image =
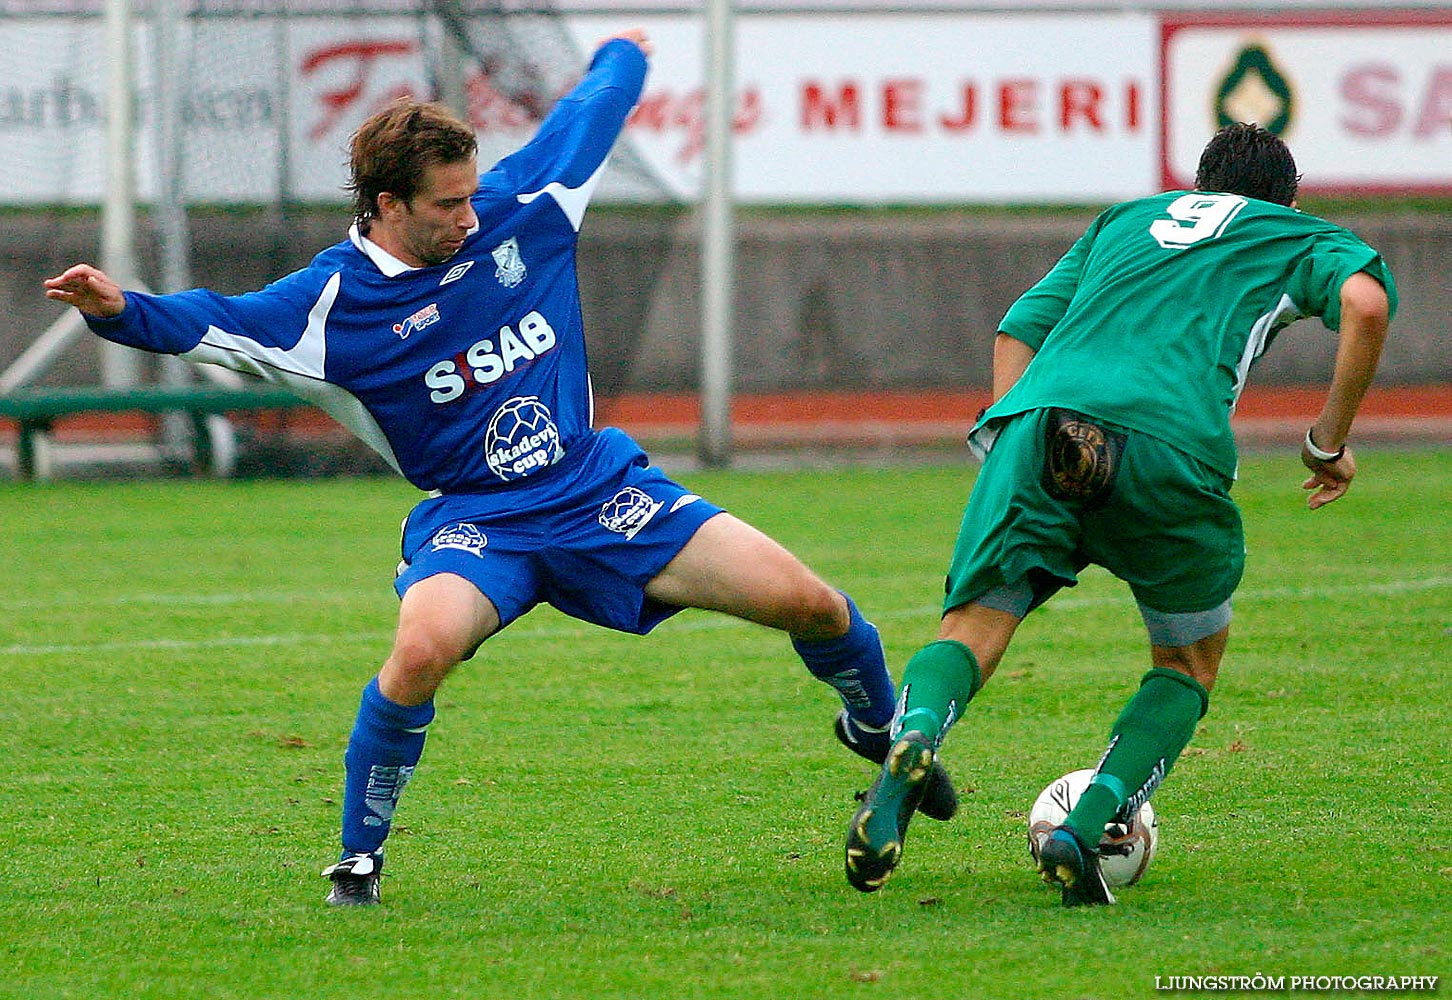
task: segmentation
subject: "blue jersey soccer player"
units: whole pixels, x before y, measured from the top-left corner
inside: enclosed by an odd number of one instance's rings
[[[384,845],[400,797],[420,758],[438,687],[454,665],[473,656],[485,640],[541,602],[605,627],[642,635],[685,606],[715,610],[787,632],[810,672],[839,691],[843,706],[834,726],[839,741],[876,763],[885,759],[894,695],[877,632],[846,595],[827,585],[780,544],[661,474],[625,433],[595,429],[575,265],[576,235],[605,160],[644,84],[649,46],[643,32],[633,31],[602,41],[583,80],[558,102],[529,143],[480,176],[473,131],[437,105],[400,101],[368,119],[353,138],[351,167],[356,219],[348,239],[318,254],[311,265],[250,294],[226,297],[202,288],[160,297],[123,291],[103,273],[83,263],[46,282],[48,296],[80,308],[94,332],[108,340],[247,372],[285,386],[331,413],[430,497],[417,504],[405,523],[396,587],[401,599],[395,646],[364,691],[346,755],[341,861],[327,869],[333,905],[377,904]],[[957,805],[951,784],[939,770],[922,810],[946,819]]]

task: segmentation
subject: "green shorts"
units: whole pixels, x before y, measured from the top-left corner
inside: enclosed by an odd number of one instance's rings
[[[1100,565],[1128,583],[1141,606],[1171,614],[1208,611],[1227,602],[1241,579],[1245,555],[1241,515],[1229,495],[1231,480],[1189,455],[1152,436],[1058,409],[1039,409],[1013,416],[1002,426],[977,479],[965,511],[948,576],[944,609],[949,610],[1001,587],[1029,585],[1035,608],[1063,587],[1076,585],[1078,573],[1089,564]],[[1097,450],[1099,458],[1088,463],[1077,462],[1081,452]],[[1074,421],[1069,438],[1058,433],[1066,420]]]

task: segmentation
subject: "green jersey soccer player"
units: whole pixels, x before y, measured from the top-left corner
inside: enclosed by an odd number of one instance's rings
[[[1346,438],[1379,359],[1396,293],[1383,258],[1349,231],[1294,209],[1298,175],[1291,155],[1279,138],[1256,126],[1234,125],[1215,135],[1202,153],[1195,192],[1172,192],[1115,206],[1102,213],[1052,270],[1008,309],[994,344],[994,403],[980,418],[971,442],[985,461],[967,506],[951,562],[939,637],[912,657],[905,669],[890,754],[848,829],[847,879],[863,892],[877,889],[898,863],[907,824],[944,736],[997,666],[1021,620],[1093,562],[1129,583],[1149,633],[1152,668],[1119,716],[1093,780],[1065,821],[1035,845],[1044,877],[1061,885],[1064,905],[1113,903],[1096,854],[1107,822],[1128,822],[1165,777],[1204,714],[1228,636],[1232,594],[1243,573],[1244,545],[1240,515],[1229,495],[1237,464],[1230,417],[1250,369],[1281,329],[1295,319],[1317,315],[1340,336],[1328,400],[1301,447],[1312,510],[1344,495],[1356,469]]]

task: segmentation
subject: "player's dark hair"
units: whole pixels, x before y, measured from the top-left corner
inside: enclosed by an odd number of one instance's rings
[[[385,191],[408,203],[417,194],[426,169],[431,166],[466,161],[477,154],[477,140],[473,129],[440,104],[400,99],[368,118],[358,129],[351,141],[350,180],[346,187],[352,194],[355,219],[366,232],[368,221],[378,216],[378,196]]]
[[[1212,137],[1202,152],[1195,181],[1196,190],[1231,193],[1289,206],[1295,199],[1300,179],[1291,151],[1278,136],[1255,124],[1237,123],[1223,128]]]

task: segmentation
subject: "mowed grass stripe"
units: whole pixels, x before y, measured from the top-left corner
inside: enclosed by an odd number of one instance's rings
[[[391,630],[361,632],[354,630],[344,634],[286,634],[214,637],[203,639],[172,639],[164,638],[58,644],[18,644],[0,647],[0,655],[13,656],[67,655],[130,650],[176,650],[278,645],[384,641],[392,636]],[[1319,586],[1315,585],[1243,589],[1237,592],[1236,601],[1291,600],[1321,600],[1332,596],[1391,595],[1422,592],[1452,587],[1452,577],[1435,577]],[[276,602],[290,605],[306,599],[325,604],[347,599],[342,595],[290,595],[286,597],[257,594],[201,595],[149,595],[136,597],[110,605],[147,604],[186,606],[214,606]],[[524,639],[551,639],[574,636],[593,628],[587,623],[556,622],[532,627],[524,623],[509,628],[507,635]],[[1133,604],[1131,596],[1076,597],[1058,595],[1051,604],[1055,610],[1072,612]],[[708,632],[751,625],[722,615],[706,617],[689,617],[673,621],[667,628],[685,632]],[[932,616],[940,611],[939,605],[872,610],[870,617],[875,620],[892,621]],[[35,602],[30,609],[42,610],[49,606]]]

